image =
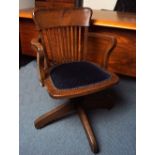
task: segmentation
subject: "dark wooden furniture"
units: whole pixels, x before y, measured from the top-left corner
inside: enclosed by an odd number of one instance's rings
[[[39,32],[38,38],[31,41],[32,46],[37,53],[37,64],[39,72],[40,80],[41,84],[45,87],[50,95],[54,98],[67,98],[71,99],[71,103],[61,105],[38,118],[35,122],[35,128],[41,128],[50,123],[64,117],[74,111],[78,113],[84,128],[90,144],[91,148],[94,153],[98,152],[98,147],[97,142],[86,113],[86,108],[90,108],[88,104],[82,104],[83,96],[90,94],[109,88],[118,83],[118,77],[114,74],[106,70],[108,66],[109,57],[116,44],[115,38],[108,36],[104,36],[110,43],[104,55],[102,63],[99,65],[97,65],[92,62],[87,60],[87,54],[89,51],[87,50],[88,28],[90,20],[92,14],[92,10],[88,8],[78,8],[74,9],[38,9],[34,10],[33,15],[34,21],[36,25]],[[91,106],[91,108],[97,107],[94,104],[94,107]]]
[[[136,25],[135,14],[131,13],[124,13],[111,11],[107,11],[93,10],[93,13],[91,21],[91,25],[89,29],[88,38],[88,45],[89,53],[88,58],[92,61],[96,63],[100,63],[104,54],[105,49],[107,46],[107,41],[103,35],[104,34],[115,36],[117,40],[117,44],[115,49],[110,58],[109,65],[109,70],[119,74],[126,75],[134,77],[136,76]],[[35,28],[34,23],[32,19],[32,12],[33,8],[29,9],[20,10],[19,16],[20,22],[20,34],[21,50],[22,54],[33,56],[36,56],[36,52],[31,49],[30,43],[31,39],[38,36],[38,33]]]

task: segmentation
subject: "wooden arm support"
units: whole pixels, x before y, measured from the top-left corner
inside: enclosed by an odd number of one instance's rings
[[[107,35],[102,35],[102,38],[110,41],[111,43],[105,52],[103,59],[103,66],[101,67],[105,67],[103,68],[107,69],[110,56],[112,52],[116,45],[117,41],[115,37]]]
[[[112,53],[114,48],[115,48],[117,41],[115,37],[109,35],[105,35],[92,32],[89,32],[88,35],[88,52],[91,52],[89,53],[88,54],[88,60],[97,62],[98,64],[99,65],[104,68],[107,69],[108,66],[109,58],[111,54]],[[97,44],[95,48],[94,45],[96,44]],[[99,57],[100,55],[100,58],[98,59],[97,57]],[[100,59],[100,61],[98,61],[99,59]],[[97,52],[94,52],[95,51]]]
[[[41,83],[42,86],[44,86],[44,81],[47,76],[48,70],[45,64],[45,60],[44,49],[42,45],[39,41],[39,38],[35,39],[32,39],[31,41],[31,45],[33,49],[37,52],[37,63],[39,75],[39,79]]]

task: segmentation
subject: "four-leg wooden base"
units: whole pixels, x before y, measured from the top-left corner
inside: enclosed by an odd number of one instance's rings
[[[102,106],[100,105],[94,104],[94,107],[93,105],[85,104],[78,103],[78,101],[83,101],[78,99],[79,100],[75,100],[75,103],[69,103],[63,104],[48,112],[41,116],[37,119],[36,118],[35,124],[34,122],[36,128],[38,129],[42,128],[47,125],[53,122],[63,118],[70,114],[74,112],[77,112],[79,116],[85,130],[90,146],[93,152],[96,153],[99,151],[98,146],[93,130],[91,126],[87,115],[84,109],[92,109],[97,108]]]

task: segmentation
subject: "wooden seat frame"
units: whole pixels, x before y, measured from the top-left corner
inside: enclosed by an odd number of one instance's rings
[[[118,83],[118,77],[114,74],[107,71],[112,77],[107,80],[86,86],[78,88],[70,89],[59,89],[55,87],[51,78],[50,72],[55,65],[69,62],[80,61],[87,61],[87,38],[89,22],[91,17],[92,13],[91,9],[87,8],[75,8],[73,9],[63,9],[59,10],[47,9],[35,9],[33,12],[33,18],[39,32],[39,38],[31,40],[31,44],[33,48],[37,53],[37,63],[41,85],[45,87],[50,95],[54,98],[69,98],[71,102],[70,103],[62,104],[41,116],[35,121],[35,126],[37,129],[42,128],[47,125],[64,117],[65,117],[73,112],[77,112],[79,116],[84,128],[90,145],[93,152],[96,153],[99,151],[98,145],[92,128],[86,112],[87,109],[91,109],[104,107],[104,105],[97,104],[91,105],[88,103],[84,103],[82,102],[85,95],[86,95],[100,91],[110,87]],[[103,36],[103,38],[110,41],[109,46],[106,51],[101,64],[98,64],[105,70],[108,66],[108,62],[110,55],[114,48],[116,44],[116,38],[109,36]],[[111,109],[111,104],[106,107]]]

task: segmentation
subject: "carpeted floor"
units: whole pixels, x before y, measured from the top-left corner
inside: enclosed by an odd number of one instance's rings
[[[68,100],[56,100],[51,98],[48,94],[45,89],[40,86],[39,84],[36,67],[36,62],[34,61],[23,67],[20,70],[20,94],[19,98],[20,102],[20,123],[19,121],[20,128],[20,155],[94,155],[91,151],[83,128],[79,119],[77,115],[73,115],[52,124],[40,130],[35,129],[33,124],[35,119],[42,114],[48,111],[58,105],[67,101]],[[136,149],[135,150],[136,136],[136,99],[136,90],[135,79],[125,78],[121,78],[120,83],[116,86],[105,91],[92,95],[89,99],[89,101],[94,102],[104,102],[108,103],[113,102],[114,106],[110,111],[105,109],[94,110],[89,112],[89,116],[100,147],[100,151],[97,155],[135,155]]]

